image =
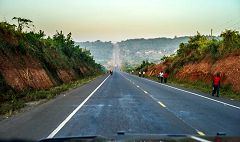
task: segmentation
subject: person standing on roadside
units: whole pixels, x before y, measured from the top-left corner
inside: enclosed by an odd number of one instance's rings
[[[140,78],[141,76],[141,72],[140,70],[138,74],[139,76]]]
[[[145,71],[143,71],[142,76],[143,77],[145,77]]]
[[[220,77],[220,73],[218,72],[214,74],[213,79],[213,86],[212,95],[213,97],[216,93],[217,95],[215,96],[219,97],[220,86],[220,82],[221,78]]]
[[[163,76],[164,80],[164,83],[167,83],[168,75],[168,73],[166,71]]]
[[[164,74],[162,70],[159,74],[159,78],[161,83],[163,83],[163,76]]]
[[[110,75],[113,75],[113,70],[110,70]]]

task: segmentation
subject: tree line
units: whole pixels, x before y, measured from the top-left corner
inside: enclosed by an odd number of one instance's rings
[[[198,62],[205,58],[209,58],[214,62],[230,54],[240,54],[240,36],[239,31],[230,30],[226,30],[220,34],[220,37],[213,37],[205,35],[200,35],[202,34],[198,33],[194,36],[190,37],[187,43],[180,43],[179,48],[176,53],[170,56],[164,56],[161,60],[164,64],[168,66],[169,70],[176,72],[177,71],[186,64]]]
[[[71,32],[66,35],[64,35],[62,31],[58,31],[51,37],[45,35],[44,31],[40,30],[37,33],[29,29],[34,26],[31,20],[18,17],[15,17],[12,19],[17,21],[17,25],[6,22],[0,22],[0,50],[3,52],[11,51],[20,53],[21,55],[28,54],[33,55],[33,57],[38,58],[44,66],[50,69],[57,69],[62,68],[67,69],[71,68],[75,69],[83,66],[90,67],[96,70],[100,71],[103,67],[99,64],[95,63],[95,61],[91,55],[90,51],[85,49],[80,48],[79,46],[74,44]]]

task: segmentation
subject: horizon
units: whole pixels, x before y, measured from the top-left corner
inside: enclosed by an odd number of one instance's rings
[[[149,40],[163,38],[170,39],[181,38],[188,37],[188,38],[192,36],[195,36],[197,33],[194,35],[189,35],[183,36],[169,37],[164,36],[160,37],[146,38],[140,38],[142,37],[138,38],[132,38],[119,41],[108,41],[100,40],[100,39],[89,41],[91,40],[87,41],[75,41],[74,39],[74,42],[80,42],[78,43],[83,42],[98,42],[96,41],[105,42],[109,42],[116,43],[125,41],[130,40],[142,40],[140,39]],[[220,35],[214,35],[211,37],[220,37]],[[206,36],[211,36],[209,35],[203,35]]]
[[[78,42],[102,40],[100,41],[110,41],[117,42],[129,39],[143,38],[145,39],[163,37],[171,38],[185,36],[192,36],[196,35],[197,31],[201,34],[208,36],[213,28],[213,35],[217,36],[226,29],[235,30],[239,31],[240,27],[240,0],[180,0],[130,0],[132,1],[124,0],[105,0],[101,1],[95,0],[50,0],[0,0],[0,11],[1,15],[0,20],[14,23],[11,19],[16,16],[32,20],[35,27],[34,31],[44,30],[47,36],[51,36],[58,31],[62,30],[64,34],[71,32],[74,40]]]

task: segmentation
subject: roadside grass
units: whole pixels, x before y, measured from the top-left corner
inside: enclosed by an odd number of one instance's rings
[[[83,85],[93,80],[99,76],[101,75],[99,74],[95,75],[94,75],[83,78],[69,83],[65,83],[58,86],[52,87],[48,89],[40,90],[26,90],[22,92],[17,93],[13,91],[9,91],[5,94],[0,94],[3,95],[9,96],[9,97],[8,101],[2,102],[1,101],[0,108],[0,115],[10,116],[11,115],[18,110],[24,107],[25,107],[27,102],[43,100],[44,99],[48,100],[52,99],[61,93],[65,91],[73,89]]]
[[[211,95],[212,91],[212,85],[210,84],[204,83],[206,82],[200,81],[191,82],[184,80],[178,80],[173,78],[169,78],[168,81],[168,83],[179,86],[186,88],[192,89],[198,91],[200,91],[207,94]],[[230,85],[223,85],[225,86],[221,86],[220,91],[220,97],[223,97],[229,99],[233,99],[239,101],[240,101],[240,93],[236,92],[233,91]],[[148,76],[146,77],[152,80],[158,81],[160,80],[156,77],[150,77]]]
[[[169,82],[169,83],[179,85],[183,87],[192,89],[200,91],[206,93],[210,95],[212,94],[212,86],[209,82],[209,84],[202,81],[197,81],[191,82],[183,80],[170,79]],[[228,99],[232,99],[240,101],[240,93],[236,92],[233,91],[230,85],[224,85],[224,86],[222,85],[220,89],[220,97],[226,98]]]

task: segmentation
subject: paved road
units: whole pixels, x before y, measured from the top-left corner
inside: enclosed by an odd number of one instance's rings
[[[64,95],[61,95],[55,99],[36,108],[30,111],[0,122],[0,138],[17,138],[40,139],[48,137],[82,136],[89,135],[99,135],[111,137],[119,131],[125,131],[126,133],[143,134],[182,134],[205,135],[214,135],[218,132],[224,132],[228,135],[240,135],[240,103],[238,102],[212,97],[208,95],[200,93],[186,91],[162,84],[157,83],[146,79],[120,72],[114,72],[113,76],[103,76],[79,88],[73,90]]]

